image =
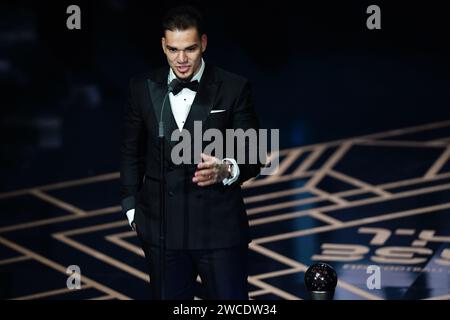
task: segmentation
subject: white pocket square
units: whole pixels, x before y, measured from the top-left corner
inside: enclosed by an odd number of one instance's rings
[[[216,110],[211,110],[210,113],[217,113],[224,112],[227,110],[223,109],[214,109]]]

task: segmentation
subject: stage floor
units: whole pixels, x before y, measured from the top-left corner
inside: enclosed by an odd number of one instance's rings
[[[251,246],[249,287],[250,297],[257,300],[284,299],[306,299],[308,295],[303,283],[304,273],[310,264],[321,261],[334,266],[339,278],[334,299],[450,299],[450,121],[446,121],[279,151],[280,166],[276,175],[260,177],[244,184],[244,192],[253,239]],[[142,253],[134,232],[129,227],[118,206],[119,172],[108,174],[0,194],[0,297],[5,299],[149,299],[149,282]],[[67,268],[75,264],[81,269],[81,290],[70,290],[66,288]],[[373,274],[366,272],[369,265],[376,265],[380,271],[380,288],[369,288]],[[202,299],[200,285],[197,298]]]

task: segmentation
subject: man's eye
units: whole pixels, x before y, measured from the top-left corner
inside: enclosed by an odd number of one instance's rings
[[[177,50],[173,48],[169,48],[169,51],[173,53],[175,53]]]
[[[195,50],[195,48],[190,48],[186,50],[189,52],[194,52]]]

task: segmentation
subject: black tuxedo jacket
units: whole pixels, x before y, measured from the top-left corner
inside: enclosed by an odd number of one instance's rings
[[[240,173],[238,181],[226,186],[221,182],[205,187],[199,187],[191,181],[196,169],[196,164],[174,164],[171,159],[171,151],[177,142],[170,142],[171,131],[178,128],[171,111],[170,101],[167,97],[164,116],[165,122],[166,141],[165,153],[166,203],[167,249],[204,249],[225,248],[250,241],[248,221],[241,191],[241,183],[259,174],[263,162],[239,164]],[[158,124],[163,100],[167,90],[169,67],[165,67],[154,72],[150,75],[132,79],[130,83],[130,100],[125,113],[125,120],[121,148],[120,178],[121,182],[122,214],[135,207],[135,221],[139,236],[152,245],[159,246],[160,148],[158,138]],[[224,134],[224,145],[226,145],[225,129],[259,129],[258,120],[254,110],[249,83],[246,79],[213,66],[206,65],[199,86],[184,127],[193,136],[194,121],[201,121],[203,131],[210,128],[216,128]],[[225,112],[210,113],[215,109],[225,110]],[[245,152],[248,152],[248,138],[245,144]],[[202,149],[205,146],[211,142],[202,142]],[[228,156],[224,149],[223,156]]]

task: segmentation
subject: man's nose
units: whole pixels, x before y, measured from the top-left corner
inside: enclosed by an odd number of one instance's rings
[[[183,50],[180,50],[179,53],[178,57],[178,61],[181,63],[183,63],[187,62],[187,56]]]

